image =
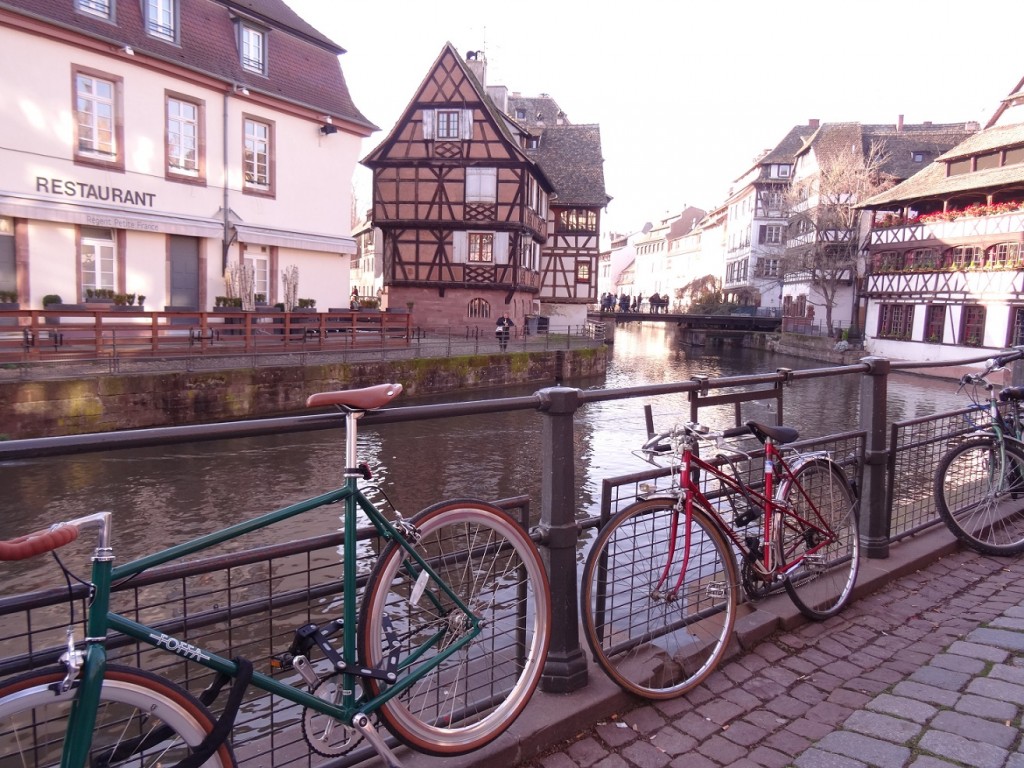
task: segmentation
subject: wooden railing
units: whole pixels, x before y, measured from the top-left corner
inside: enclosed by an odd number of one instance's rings
[[[179,354],[229,354],[233,352],[326,350],[357,346],[408,345],[412,334],[412,315],[406,312],[356,311],[337,311],[321,312],[241,311],[194,312],[188,311],[148,312],[127,308],[106,310],[0,310],[0,362],[53,357],[106,357],[114,355],[169,356]]]

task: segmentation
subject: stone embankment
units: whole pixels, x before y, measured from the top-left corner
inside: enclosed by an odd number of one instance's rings
[[[518,352],[506,354],[474,354],[435,358],[410,358],[357,362],[311,362],[255,366],[240,360],[236,367],[221,367],[215,370],[183,370],[183,361],[164,363],[164,371],[151,367],[143,373],[112,373],[105,369],[65,373],[65,378],[0,381],[0,413],[4,413],[0,439],[19,439],[214,422],[272,416],[302,410],[306,397],[313,392],[362,387],[393,380],[402,383],[410,397],[511,385],[535,384],[539,387],[604,375],[608,353],[603,344],[580,349]]]

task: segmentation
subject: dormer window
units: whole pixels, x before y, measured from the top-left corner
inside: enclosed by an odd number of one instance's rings
[[[912,161],[916,163],[920,163],[924,161],[924,153],[922,152],[916,151],[911,153]]]
[[[526,119],[526,113],[525,109],[516,109],[516,115],[515,115],[517,119],[522,120]]]
[[[112,4],[113,0],[76,0],[76,9],[80,12],[108,20],[112,19]]]
[[[790,176],[790,165],[778,165],[778,176],[781,178],[785,178]]]
[[[266,73],[266,31],[243,22],[240,26],[240,42],[241,64],[245,70],[262,75]]]
[[[177,42],[177,0],[145,0],[145,22],[147,35],[170,42]]]

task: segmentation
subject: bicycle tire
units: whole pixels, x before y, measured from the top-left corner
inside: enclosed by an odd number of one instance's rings
[[[966,441],[950,450],[940,461],[935,475],[934,490],[939,516],[958,540],[977,552],[993,555],[1010,555],[1024,552],[1024,501],[1017,500],[1024,495],[1024,452],[1013,444],[1005,443],[1002,455],[994,438],[982,437]],[[1007,462],[1003,466],[1003,454]]]
[[[463,754],[489,743],[510,726],[528,702],[541,678],[550,637],[551,597],[543,561],[528,534],[507,513],[485,502],[459,499],[442,502],[423,510],[410,521],[419,531],[414,547],[448,585],[483,621],[480,634],[378,710],[379,717],[398,740],[419,751],[438,756]],[[411,671],[432,660],[467,630],[461,613],[448,610],[454,604],[425,574],[395,541],[386,546],[369,578],[358,625],[360,657],[365,667],[380,669],[391,652],[388,630],[398,642],[402,660],[433,635],[435,642],[413,661],[397,663],[395,685],[403,684]],[[384,681],[366,678],[371,697],[388,689]]]
[[[735,622],[738,581],[733,550],[707,511],[695,505],[692,511],[689,561],[681,580],[679,551],[685,546],[681,529],[668,580],[659,586],[668,558],[670,525],[681,523],[685,516],[674,511],[675,498],[642,500],[620,511],[601,529],[586,559],[581,590],[584,635],[597,662],[615,683],[627,691],[649,699],[667,699],[682,695],[703,681],[715,668],[725,654]]]
[[[777,497],[786,511],[778,518],[776,528],[778,551],[789,566],[783,583],[790,598],[801,613],[809,619],[820,621],[835,615],[846,605],[853,593],[860,564],[860,545],[856,513],[857,504],[855,495],[842,469],[831,460],[824,458],[814,458],[803,462],[781,483]],[[820,536],[823,529],[830,540],[826,542]]]
[[[208,709],[188,692],[167,680],[144,670],[108,664],[104,676],[88,765],[133,768],[176,764],[190,753],[214,726],[214,720]],[[0,754],[6,759],[20,756],[24,765],[46,768],[60,765],[68,718],[76,688],[57,694],[49,687],[65,678],[64,667],[52,667],[0,682]],[[224,742],[204,764],[204,768],[233,768],[236,764],[230,745]],[[151,743],[145,743],[144,736],[156,734],[163,725],[167,729]]]

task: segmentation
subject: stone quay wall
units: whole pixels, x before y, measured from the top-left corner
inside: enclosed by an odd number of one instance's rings
[[[315,392],[364,387],[391,381],[401,383],[410,397],[510,385],[536,384],[539,388],[605,374],[608,353],[603,346],[576,350],[471,355],[443,358],[424,358],[387,361],[222,369],[216,370],[89,375],[77,378],[0,382],[0,439],[10,440],[238,420],[300,412],[307,397]]]

